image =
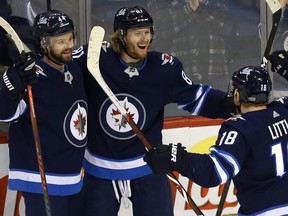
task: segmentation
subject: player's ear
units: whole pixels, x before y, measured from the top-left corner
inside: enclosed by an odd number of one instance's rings
[[[47,38],[43,37],[42,37],[40,41],[40,47],[42,54],[47,54],[48,52],[48,42]]]
[[[120,35],[119,36],[120,40],[123,40],[124,36],[124,32],[123,29],[120,29]]]
[[[118,36],[119,34],[119,38],[121,42],[123,47],[126,45],[125,37],[125,33],[123,29],[119,29],[118,32],[119,30]]]
[[[234,101],[234,103],[236,106],[240,106],[240,94],[238,90],[236,89],[235,89],[233,97]]]

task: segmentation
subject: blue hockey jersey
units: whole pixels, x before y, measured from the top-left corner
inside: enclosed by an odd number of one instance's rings
[[[189,154],[189,164],[184,172],[180,172],[198,184],[205,187],[212,187],[223,183],[232,178],[237,191],[237,197],[240,204],[239,215],[287,215],[288,211],[288,196],[286,192],[288,189],[288,155],[287,151],[288,147],[288,101],[285,97],[278,101],[272,102],[268,107],[268,109],[245,113],[240,116],[228,119],[221,126],[215,146],[210,147],[210,154],[203,155],[192,153]]]
[[[83,73],[80,66],[74,61],[65,65],[66,69],[64,73],[59,71],[40,59],[36,61],[36,70],[39,75],[35,83],[32,84],[35,111],[38,124],[40,140],[42,151],[48,191],[49,195],[71,195],[79,192],[82,185],[82,178],[81,171],[85,148],[87,141],[87,106],[86,95],[83,84]],[[9,140],[8,140],[10,159],[9,172],[9,179],[8,183],[9,189],[14,190],[36,193],[42,193],[41,181],[38,166],[36,152],[31,123],[27,98],[20,101],[9,100],[2,88],[0,94],[0,119],[4,122],[10,122],[9,129]]]
[[[109,42],[103,42],[100,58],[100,68],[103,78],[126,110],[128,116],[132,118],[151,144],[156,146],[162,144],[162,136],[161,132],[163,127],[164,111],[164,105],[171,103],[178,103],[179,107],[190,112],[193,115],[202,115],[210,117],[226,117],[230,114],[224,111],[222,104],[226,93],[214,90],[209,86],[196,85],[184,74],[182,63],[176,58],[168,54],[156,52],[149,52],[142,65],[137,68],[127,65],[109,46]],[[85,86],[87,93],[89,108],[88,136],[88,145],[85,153],[84,168],[90,174],[104,179],[117,180],[135,179],[152,173],[150,167],[143,161],[143,157],[146,151],[143,144],[103,91],[88,71],[85,76]],[[79,48],[73,55],[86,67],[86,60],[87,46]]]

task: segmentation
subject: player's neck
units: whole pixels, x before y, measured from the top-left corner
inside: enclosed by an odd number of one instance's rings
[[[241,113],[245,113],[250,112],[262,110],[266,109],[268,107],[265,105],[250,105],[242,104],[240,110],[241,108]]]
[[[65,64],[62,65],[58,64],[57,64],[46,56],[45,54],[43,60],[44,61],[48,64],[54,68],[55,68],[60,71],[63,72],[65,71]]]
[[[121,56],[122,60],[128,64],[137,64],[139,62],[143,61],[143,59],[137,59],[132,57],[125,52],[123,51],[121,54]]]

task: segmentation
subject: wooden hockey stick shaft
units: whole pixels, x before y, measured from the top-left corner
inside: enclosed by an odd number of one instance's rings
[[[118,99],[107,84],[101,74],[99,66],[99,62],[102,42],[104,37],[105,32],[103,28],[99,26],[94,26],[91,31],[89,39],[87,59],[87,66],[90,72],[95,79],[114,105],[115,105],[118,110],[125,119],[135,133],[144,145],[147,151],[148,150],[152,149],[152,146],[139,128],[135,123],[132,118],[128,117],[125,108],[123,107]],[[183,186],[175,176],[170,172],[167,176],[175,185],[177,189],[184,198],[185,200],[191,207],[197,215],[204,215],[188,193]]]
[[[267,42],[263,56],[261,64],[261,67],[266,67],[268,60],[267,62],[267,57],[268,57],[272,47],[273,43],[277,30],[280,20],[282,13],[282,8],[280,2],[277,0],[266,0],[266,2],[271,11],[273,15],[273,22],[272,26]],[[219,204],[217,209],[216,216],[221,216],[224,206],[229,189],[230,183],[231,185],[231,180],[230,180],[225,183],[225,184]]]
[[[220,197],[220,201],[218,205],[217,211],[215,216],[221,216],[222,212],[224,208],[224,206],[227,196],[230,186],[231,182],[231,180],[230,180],[225,183],[221,198]]]
[[[168,173],[167,176],[175,185],[175,186],[180,193],[184,198],[187,203],[191,206],[197,215],[204,215],[200,209],[196,204],[180,182],[175,176],[173,173]],[[150,143],[149,143],[147,139],[136,124],[135,123],[134,121],[125,114],[125,116],[124,116],[126,120],[140,140],[141,140],[145,147],[148,151],[153,148],[152,147]]]
[[[27,86],[29,104],[31,121],[34,139],[36,149],[38,166],[41,180],[42,187],[45,206],[46,216],[51,216],[51,207],[49,198],[45,172],[44,167],[43,158],[41,150],[40,138],[39,137],[38,126],[36,117],[35,113],[34,102],[33,98],[32,89],[30,85]],[[8,35],[14,43],[18,50],[21,55],[22,52],[26,53],[31,51],[21,40],[15,31],[9,23],[4,19],[0,16],[0,26],[6,31]]]
[[[267,58],[269,55],[273,44],[274,38],[276,34],[278,28],[282,13],[282,8],[280,2],[277,0],[266,0],[267,4],[271,10],[271,11],[273,15],[272,16],[273,21],[272,22],[272,26],[267,42],[266,47],[264,51],[263,58],[261,63],[261,67],[265,67],[267,64]]]
[[[48,193],[47,183],[46,178],[45,172],[43,159],[40,141],[38,127],[37,120],[35,112],[33,94],[31,85],[29,85],[27,86],[29,101],[30,115],[31,119],[32,127],[36,149],[37,158],[38,164],[41,180],[42,187],[44,199],[46,214],[46,216],[51,216],[51,207],[49,198]]]

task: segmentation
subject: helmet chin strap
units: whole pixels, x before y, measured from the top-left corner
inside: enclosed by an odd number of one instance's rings
[[[131,54],[129,54],[126,48],[126,44],[124,40],[124,35],[123,37],[124,33],[123,35],[123,29],[121,33],[122,37],[121,35],[120,39],[122,43],[122,49],[127,55],[133,59],[137,60],[138,59],[134,57],[136,56],[132,56]]]
[[[238,114],[242,114],[241,109],[241,104],[239,105],[235,105],[237,113]]]
[[[47,58],[55,64],[59,66],[62,66],[66,64],[57,62],[51,58],[47,50],[47,48],[44,48],[44,54],[46,57]]]
[[[50,59],[49,55],[45,55],[48,59],[54,63],[59,66],[62,66],[66,64],[63,63],[59,63],[55,61],[51,58]]]

